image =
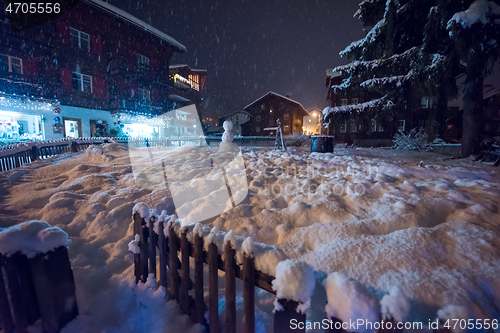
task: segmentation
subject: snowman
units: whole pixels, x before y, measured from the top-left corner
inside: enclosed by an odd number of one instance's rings
[[[227,120],[223,123],[224,132],[222,136],[222,142],[225,142],[232,143],[234,136],[231,131],[232,131],[233,127],[233,123],[231,121]]]
[[[223,124],[224,132],[222,136],[222,141],[219,147],[219,152],[227,152],[225,153],[233,152],[237,150],[238,146],[232,143],[234,136],[232,132],[231,131],[233,128],[233,123],[230,121],[226,120]]]

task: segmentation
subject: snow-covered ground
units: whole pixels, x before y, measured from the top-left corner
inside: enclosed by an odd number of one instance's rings
[[[304,260],[316,270],[316,280],[321,281],[330,273],[336,272],[357,280],[379,299],[396,286],[411,299],[410,320],[435,319],[438,310],[449,305],[465,306],[471,318],[500,318],[500,232],[499,227],[500,179],[497,168],[467,159],[455,159],[431,153],[406,152],[388,149],[337,149],[334,154],[310,154],[303,149],[290,149],[288,153],[256,148],[245,148],[244,155],[249,193],[237,206],[204,222],[209,226],[216,226],[223,231],[233,230],[238,235],[281,248],[289,258]],[[201,331],[182,315],[174,304],[165,302],[164,290],[155,291],[146,285],[134,286],[132,282],[132,257],[128,252],[128,244],[133,238],[131,211],[136,202],[144,202],[159,212],[172,209],[166,197],[167,190],[160,186],[137,186],[128,151],[118,144],[108,144],[98,148],[92,146],[85,153],[71,154],[35,163],[1,174],[0,228],[35,219],[61,227],[72,240],[69,249],[75,274],[81,316],[67,327],[66,332],[102,331],[113,332],[169,332],[182,329],[187,332]],[[192,193],[209,198],[207,174],[212,166],[201,161],[202,155],[187,148],[152,150],[151,160],[170,158],[176,161],[177,176],[184,181],[183,186],[170,185],[173,196],[186,198]],[[315,292],[308,317],[324,318],[326,296]],[[261,327],[272,326],[271,313],[256,315]],[[264,310],[271,310],[273,297],[259,296]],[[151,173],[158,174],[159,170],[152,168]],[[184,184],[189,177],[191,187]]]

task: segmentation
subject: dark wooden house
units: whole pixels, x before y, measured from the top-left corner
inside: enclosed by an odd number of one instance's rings
[[[263,96],[248,105],[243,109],[251,115],[250,135],[259,136],[273,135],[276,133],[272,130],[265,130],[276,127],[279,118],[283,135],[301,134],[303,130],[303,119],[308,113],[299,102],[293,100],[288,97],[273,92],[269,92]]]

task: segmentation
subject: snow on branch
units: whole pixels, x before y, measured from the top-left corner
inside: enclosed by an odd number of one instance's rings
[[[400,54],[396,54],[388,58],[368,61],[355,61],[349,64],[345,65],[339,66],[333,69],[333,72],[349,73],[365,71],[369,71],[377,68],[384,67],[392,67],[396,64],[406,63],[409,64],[416,54],[420,51],[420,47],[414,47]]]
[[[385,19],[382,19],[373,27],[363,39],[356,41],[353,42],[342,51],[338,54],[342,57],[348,56],[350,54],[355,50],[364,48],[365,46],[374,42],[375,42],[377,37],[381,34],[382,30],[383,27],[386,23]]]
[[[484,25],[491,23],[490,16],[496,16],[496,19],[493,20],[493,23],[500,24],[500,20],[498,16],[500,16],[500,6],[493,1],[481,0],[476,0],[471,4],[467,10],[455,13],[448,23],[447,28],[450,29],[454,23],[459,23],[465,28],[469,28],[476,23],[480,22]]]
[[[405,83],[407,79],[407,75],[402,75],[400,76],[396,76],[379,78],[375,78],[367,80],[361,83],[360,86],[364,88],[369,88],[384,87],[391,86],[400,87]]]
[[[331,115],[338,113],[350,113],[355,112],[359,113],[364,112],[390,108],[394,106],[394,103],[386,96],[377,99],[362,103],[353,105],[349,105],[334,107],[328,107],[323,110],[323,117],[325,118]]]

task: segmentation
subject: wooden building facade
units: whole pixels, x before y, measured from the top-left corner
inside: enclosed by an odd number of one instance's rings
[[[251,116],[250,135],[255,136],[273,135],[276,133],[271,130],[266,132],[266,128],[275,128],[277,125],[277,120],[280,120],[283,135],[302,134],[303,128],[303,119],[308,113],[299,102],[293,100],[288,97],[272,92],[270,92],[251,103],[244,108]]]

